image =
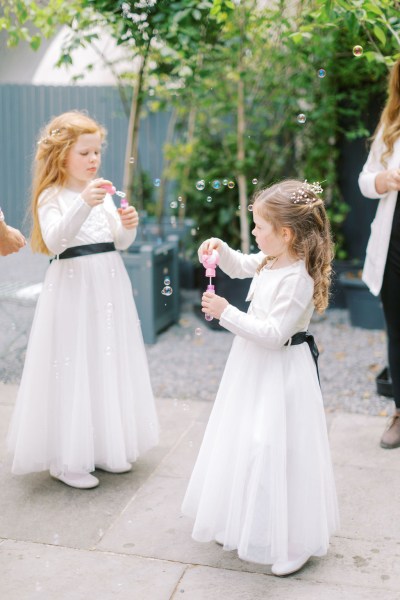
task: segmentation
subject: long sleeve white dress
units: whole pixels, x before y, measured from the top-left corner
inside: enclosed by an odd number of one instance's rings
[[[112,251],[73,258],[52,261],[47,271],[32,325],[21,382],[8,437],[8,447],[14,455],[12,469],[15,474],[52,469],[61,472],[85,473],[93,471],[96,463],[115,468],[136,460],[141,453],[158,443],[158,425],[144,345],[130,281],[119,252]],[[103,204],[90,208],[76,192],[59,188],[48,188],[39,199],[39,218],[44,241],[55,256],[72,246],[113,241],[118,249],[127,248],[133,241],[137,231],[124,229],[112,199],[108,194]]]
[[[195,519],[193,539],[204,542],[216,539],[223,543],[225,550],[237,550],[240,558],[253,562],[267,564],[304,555],[321,556],[327,552],[330,536],[338,526],[338,509],[322,397],[315,365],[308,345],[283,346],[294,333],[307,330],[313,310],[313,281],[301,260],[290,266],[274,270],[262,269],[259,274],[255,274],[264,254],[241,255],[224,244],[220,250],[220,268],[232,277],[253,277],[248,297],[251,302],[247,314],[230,305],[223,312],[220,321],[221,325],[236,334],[201,447],[182,506],[183,513]]]

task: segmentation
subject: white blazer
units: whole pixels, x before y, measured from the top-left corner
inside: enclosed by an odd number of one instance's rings
[[[378,296],[381,290],[387,257],[393,219],[398,193],[395,189],[381,195],[376,191],[375,180],[378,173],[388,169],[400,168],[400,136],[395,142],[392,154],[387,158],[387,167],[382,164],[381,159],[385,146],[382,140],[382,129],[381,127],[371,147],[367,160],[359,176],[358,182],[361,192],[365,197],[374,199],[380,198],[375,217],[371,225],[371,232],[366,251],[366,257],[362,274],[362,278],[369,288],[372,294]]]

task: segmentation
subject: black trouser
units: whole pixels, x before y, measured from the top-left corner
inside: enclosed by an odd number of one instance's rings
[[[388,343],[388,358],[389,366],[392,382],[394,399],[396,408],[400,410],[400,271],[388,261],[386,265],[381,293],[381,297],[387,329]]]

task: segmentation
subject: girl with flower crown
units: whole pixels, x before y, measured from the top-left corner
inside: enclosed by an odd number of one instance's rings
[[[128,472],[139,455],[158,442],[158,427],[143,341],[129,278],[117,249],[126,249],[135,239],[139,217],[133,206],[117,209],[105,187],[112,183],[98,176],[105,131],[102,126],[81,112],[73,111],[57,116],[45,127],[37,146],[32,196],[33,228],[31,242],[33,250],[52,255],[34,317],[22,378],[8,438],[9,448],[14,454],[12,472],[20,473],[48,470],[53,477],[74,488],[93,488],[100,482],[91,472],[98,468],[115,474]]]
[[[184,513],[194,518],[193,538],[198,541],[216,540],[226,550],[236,550],[242,560],[271,565],[273,574],[283,576],[299,570],[311,556],[322,556],[327,552],[330,536],[338,527],[337,502],[322,398],[317,367],[318,352],[313,338],[307,331],[313,311],[323,312],[327,307],[331,274],[332,246],[330,229],[323,202],[316,194],[322,191],[319,185],[287,180],[259,192],[253,203],[254,235],[261,252],[249,255],[237,253],[216,237],[207,240],[199,247],[199,257],[216,250],[220,253],[220,268],[231,277],[253,277],[248,296],[251,303],[246,314],[215,293],[205,291],[202,301],[203,312],[217,318],[222,326],[236,335],[182,507]]]

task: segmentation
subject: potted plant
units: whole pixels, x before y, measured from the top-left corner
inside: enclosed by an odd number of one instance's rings
[[[346,298],[346,304],[349,310],[350,319],[351,325],[367,329],[384,329],[385,326],[382,306],[379,298],[373,295],[361,278],[362,270],[343,272],[339,277],[340,282],[344,290]]]

